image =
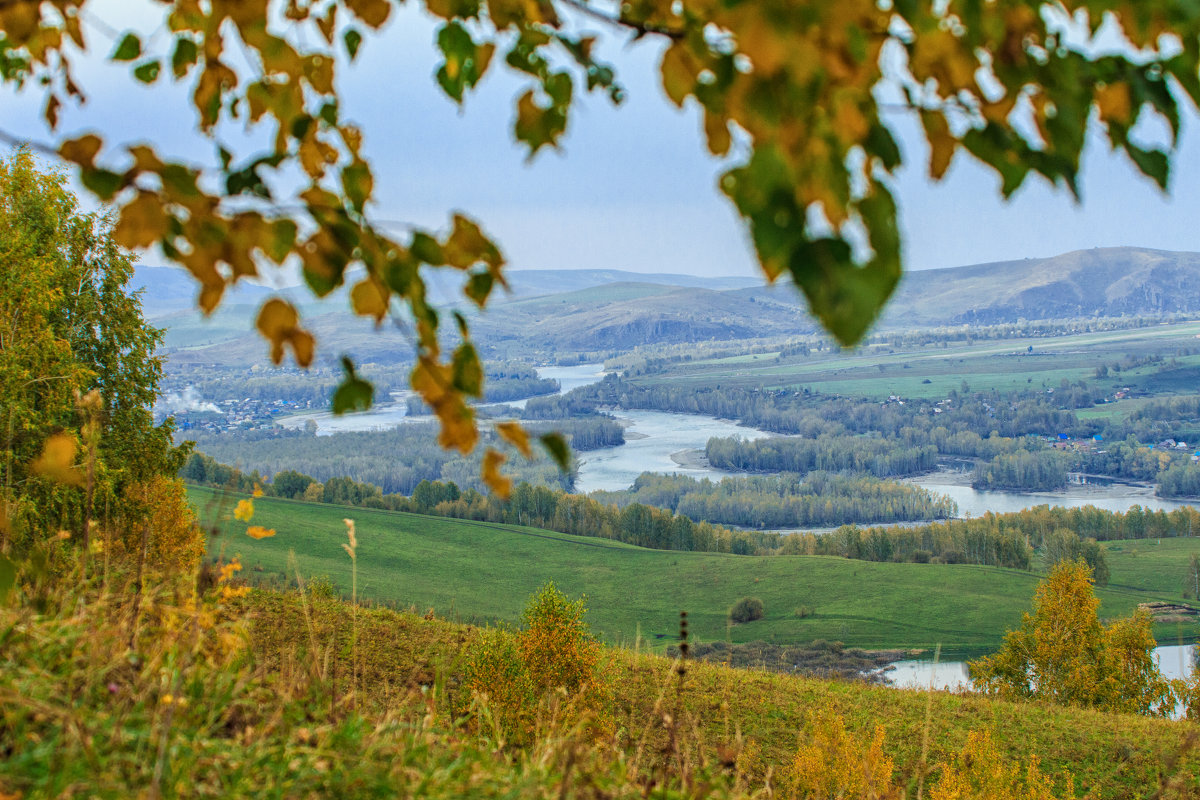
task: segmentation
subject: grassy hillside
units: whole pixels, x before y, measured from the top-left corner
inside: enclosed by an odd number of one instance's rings
[[[1167,595],[1178,599],[1182,597],[1182,586],[1191,554],[1200,554],[1200,537],[1159,539],[1105,542],[1106,559],[1110,569],[1112,584],[1157,594]]]
[[[358,583],[360,596],[382,603],[433,609],[443,616],[470,621],[517,620],[529,594],[550,579],[570,595],[587,595],[592,626],[606,641],[630,644],[640,635],[650,646],[664,646],[674,635],[679,610],[689,611],[693,634],[704,640],[803,642],[824,639],[870,648],[934,648],[959,653],[994,647],[1027,609],[1039,577],[1030,573],[981,566],[874,563],[831,557],[757,557],[647,550],[600,539],[577,537],[529,528],[262,498],[252,523],[277,530],[277,536],[255,541],[244,535],[245,524],[230,520],[213,547],[240,554],[247,569],[260,578],[290,578],[289,552],[294,552],[302,576],[327,576],[347,594],[350,586],[350,563],[341,546],[345,539],[344,516],[356,519],[359,543]],[[1114,588],[1099,590],[1104,615],[1125,615],[1144,600],[1177,598],[1178,589],[1159,592]],[[730,628],[727,624],[728,607],[746,595],[763,599],[766,618]],[[214,492],[193,488],[189,495],[208,520],[213,519]]]
[[[1023,768],[1036,755],[1043,771],[1055,779],[1055,797],[1062,797],[1066,773],[1073,775],[1077,794],[1109,800],[1155,797],[1192,798],[1200,791],[1200,754],[1195,747],[1196,724],[1035,704],[992,701],[973,696],[891,689],[691,663],[681,684],[670,660],[613,648],[604,653],[604,672],[612,685],[617,741],[644,763],[670,753],[675,740],[664,727],[664,708],[680,719],[679,749],[732,759],[749,786],[759,786],[767,775],[778,789],[786,787],[789,764],[798,744],[811,740],[815,715],[835,712],[843,717],[852,740],[866,741],[878,725],[885,730],[884,750],[894,759],[896,781],[915,797],[924,740],[928,739],[927,772],[937,781],[937,765],[962,747],[970,731],[989,731],[1005,757]],[[392,704],[405,686],[435,683],[451,686],[477,640],[478,630],[381,609],[359,612],[359,672],[364,700]],[[351,620],[346,604],[319,603],[309,611],[312,622],[307,624],[296,596],[257,592],[247,600],[254,620],[253,647],[265,665],[284,663],[299,642],[312,637],[318,646],[341,657],[340,675],[347,673]],[[1158,795],[1162,778],[1175,776],[1182,785]]]

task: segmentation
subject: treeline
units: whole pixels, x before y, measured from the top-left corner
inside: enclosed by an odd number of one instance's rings
[[[299,466],[320,482],[342,477],[380,487],[383,492],[409,494],[423,480],[453,480],[461,486],[482,489],[479,451],[468,458],[437,446],[437,423],[406,423],[387,430],[336,433],[328,436],[317,436],[306,431],[278,428],[193,434],[198,449],[224,463],[237,464],[242,471],[270,475]],[[567,489],[573,485],[574,473],[562,473],[553,462],[541,455],[532,462],[512,453],[503,469],[515,479]],[[569,421],[554,426],[570,437],[577,426],[583,439],[599,436],[597,421]],[[484,427],[481,432],[485,442],[498,446],[491,431]]]
[[[383,493],[378,487],[338,477],[322,484],[310,476],[288,470],[275,475],[273,483],[220,464],[204,454],[193,453],[180,473],[187,481],[249,492],[258,484],[267,495],[544,528],[568,534],[611,539],[649,548],[763,555],[825,555],[872,561],[988,565],[1030,570],[1038,549],[1047,567],[1059,559],[1084,557],[1103,579],[1102,552],[1090,542],[1190,536],[1200,532],[1200,511],[1192,507],[1154,512],[1135,506],[1123,514],[1088,506],[1081,508],[1053,508],[1046,505],[1011,513],[906,525],[864,527],[849,523],[827,533],[774,533],[733,529],[633,501],[621,508],[604,503],[599,496],[585,497],[542,486],[516,485],[509,500],[458,487],[454,482],[424,481],[409,496]]]
[[[777,534],[745,531],[693,520],[670,511],[634,503],[619,509],[588,497],[522,482],[515,485],[508,500],[470,488],[462,489],[453,481],[421,481],[409,495],[385,493],[377,486],[342,477],[330,479],[322,483],[311,476],[289,470],[281,471],[269,483],[256,473],[247,474],[219,463],[203,453],[193,453],[179,474],[190,483],[220,487],[248,493],[258,488],[267,496],[425,514],[541,528],[573,535],[609,539],[652,549],[751,554],[769,553],[779,543]]]
[[[988,513],[978,518],[956,519],[910,526],[878,526],[865,528],[855,525],[845,525],[828,534],[796,533],[784,538],[779,553],[830,555],[878,561],[957,563],[979,564],[1029,569],[1036,549],[1046,548],[1048,538],[1065,530],[1081,542],[1079,554],[1086,556],[1086,540],[1102,541],[1179,537],[1200,534],[1200,511],[1190,506],[1170,511],[1152,511],[1135,506],[1125,513],[1108,511],[1091,506],[1079,508],[1058,508],[1042,505],[1020,511],[1003,514]]]
[[[1193,463],[1179,463],[1165,470],[1158,475],[1158,486],[1156,492],[1158,496],[1169,498],[1182,497],[1200,497],[1200,465]]]
[[[642,473],[630,489],[614,492],[595,492],[592,496],[604,503],[620,506],[636,503],[668,509],[697,520],[756,528],[824,527],[850,522],[925,520],[952,516],[958,511],[953,501],[921,488],[866,476],[819,472],[803,475],[789,474],[727,478],[715,482],[708,479],[697,480],[688,476]]]
[[[1060,408],[1055,395],[1033,390],[1005,395],[995,392],[970,394],[953,392],[945,401],[909,400],[902,404],[854,398],[834,398],[801,392],[744,389],[739,387],[698,387],[675,384],[639,385],[609,374],[604,380],[570,393],[599,405],[705,414],[731,419],[772,432],[813,437],[846,433],[860,434],[873,433],[917,444],[932,443],[934,429],[943,428],[948,441],[957,434],[972,432],[981,440],[998,437],[1017,438],[1033,434],[1058,435],[1085,438],[1100,432],[1096,422],[1080,420],[1070,411]]]
[[[885,439],[856,436],[835,436],[824,434],[814,439],[773,437],[748,441],[737,437],[709,439],[704,453],[712,466],[722,470],[753,472],[788,472],[802,474],[814,471],[850,471],[869,474],[881,478],[913,475],[932,470],[937,467],[938,451],[934,445],[917,446]]]
[[[610,416],[593,416],[564,420],[526,422],[525,427],[532,432],[540,434],[555,431],[563,433],[575,451],[584,452],[607,447],[619,446],[625,444],[624,427]]]
[[[1063,453],[1051,450],[1036,453],[1021,450],[1011,453],[998,455],[991,460],[978,463],[975,468],[971,484],[973,488],[981,490],[1006,490],[1051,491],[1065,488],[1067,481],[1067,457]]]
[[[1095,474],[1136,481],[1158,482],[1160,496],[1193,496],[1195,491],[1188,492],[1189,486],[1198,491],[1200,487],[1195,485],[1187,463],[1180,463],[1185,455],[1147,447],[1131,437],[1124,442],[1096,443],[1089,449],[1060,450],[1040,446],[1035,450],[1019,449],[1009,453],[1002,453],[976,465],[972,482],[973,488],[988,490],[1052,491],[1065,487],[1069,472]]]

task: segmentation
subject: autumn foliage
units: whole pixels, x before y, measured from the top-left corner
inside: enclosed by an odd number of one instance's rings
[[[1131,617],[1104,625],[1098,617],[1099,601],[1094,595],[1090,568],[1082,561],[1064,561],[1057,564],[1035,593],[1033,614],[1025,614],[1021,628],[1007,633],[1003,647],[997,653],[971,662],[970,670],[977,689],[988,694],[1011,699],[1042,699],[1062,704],[1093,707],[1106,710],[1165,715],[1174,708],[1176,699],[1171,684],[1162,676],[1153,660],[1154,640],[1149,616],[1141,609]]]
[[[198,525],[196,515],[188,503],[183,482],[176,478],[155,476],[147,480],[134,483],[126,492],[131,515],[114,533],[114,544],[117,551],[136,562],[141,556],[141,549],[145,548],[144,558],[147,566],[172,574],[191,574],[199,564],[204,554],[206,543],[204,532]]]
[[[468,686],[483,708],[482,716],[509,741],[527,741],[540,716],[548,714],[581,726],[593,735],[607,730],[606,709],[610,689],[605,680],[600,662],[601,645],[591,634],[584,618],[586,610],[583,599],[571,601],[551,581],[531,597],[523,615],[524,626],[515,636],[501,630],[487,632],[474,650],[468,669]]]

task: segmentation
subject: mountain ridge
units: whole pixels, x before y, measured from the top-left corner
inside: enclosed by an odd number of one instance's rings
[[[499,294],[482,313],[466,307],[476,339],[490,356],[540,359],[557,352],[617,351],[648,343],[680,343],[808,334],[818,330],[798,292],[783,280],[772,287],[741,278],[696,278],[687,287],[658,282],[681,277],[663,273],[644,275],[616,270],[586,270],[576,274],[518,270],[508,274],[517,292]],[[1141,316],[1200,312],[1200,254],[1135,247],[1116,247],[1074,251],[1050,257],[996,262],[906,273],[875,329],[880,330],[1100,316]],[[275,290],[249,284],[236,288],[211,320],[201,321],[193,309],[194,283],[179,269],[161,286],[144,283],[161,275],[138,270],[147,291],[147,315],[168,328],[168,349],[214,360],[249,357],[262,349],[252,329],[255,306]],[[402,347],[394,340],[377,334],[367,320],[353,320],[341,301],[313,302],[301,287],[284,291],[303,300],[301,313],[318,338],[364,360],[389,360],[401,357]]]

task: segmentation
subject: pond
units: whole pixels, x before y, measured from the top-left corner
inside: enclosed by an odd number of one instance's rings
[[[899,688],[922,689],[969,690],[971,686],[966,661],[944,661],[936,663],[931,659],[925,660],[906,660],[893,663],[885,674],[890,685]],[[1188,678],[1196,668],[1196,645],[1163,645],[1156,648],[1154,652],[1156,662],[1166,678]]]

